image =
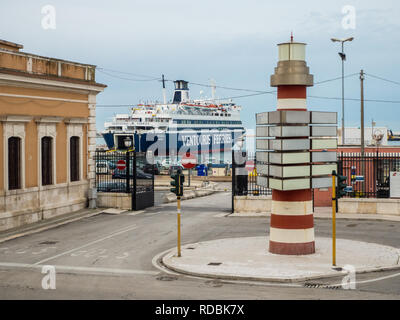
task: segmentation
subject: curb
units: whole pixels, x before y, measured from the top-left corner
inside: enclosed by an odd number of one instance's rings
[[[337,220],[362,220],[366,221],[370,220],[375,221],[383,221],[400,222],[400,216],[394,215],[393,216],[385,215],[384,216],[368,214],[337,214],[336,217]],[[229,214],[225,217],[240,218],[251,218],[270,217],[272,213],[232,213],[234,214]],[[331,215],[322,215],[314,212],[314,219],[332,219]]]
[[[219,191],[214,189],[214,185],[209,185],[211,186],[206,189],[200,189],[190,190],[185,193],[181,199],[182,200],[187,200],[206,196],[211,195]],[[176,202],[177,200],[176,196],[172,193],[169,193],[165,195],[163,200],[163,204]]]
[[[342,271],[337,271],[337,274],[333,274],[331,273],[312,276],[298,277],[280,277],[282,278],[274,277],[275,278],[263,277],[235,276],[231,275],[224,275],[209,273],[199,273],[193,272],[169,265],[164,259],[172,253],[176,248],[172,248],[156,256],[158,259],[158,264],[161,264],[160,269],[165,269],[169,270],[174,273],[200,278],[219,280],[244,281],[252,281],[264,283],[299,283],[308,281],[312,281],[322,279],[331,279],[345,276],[347,274]],[[374,267],[359,269],[356,270],[356,275],[370,273],[382,272],[389,271],[400,270],[400,265],[395,265],[391,266]],[[187,246],[197,244],[195,243],[186,245]]]
[[[51,229],[66,224],[80,220],[84,218],[92,217],[101,213],[105,210],[103,209],[99,210],[94,211],[96,212],[92,212],[85,214],[80,215],[76,217],[72,217],[69,219],[63,220],[58,222],[50,223],[47,225],[43,225],[45,226],[34,228],[32,225],[32,229],[18,233],[18,231],[17,230],[15,234],[12,234],[3,238],[2,239],[0,234],[0,243],[1,243],[18,238],[29,235],[37,233]]]

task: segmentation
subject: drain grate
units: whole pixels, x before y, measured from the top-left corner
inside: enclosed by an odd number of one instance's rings
[[[305,282],[304,287],[309,288],[315,288],[324,289],[337,290],[342,289],[342,286],[340,285],[331,285],[327,284],[311,283],[306,283]]]
[[[219,266],[223,263],[215,262],[211,262],[207,265],[212,266]]]
[[[185,249],[191,250],[195,250],[195,248],[193,247],[188,247]]]

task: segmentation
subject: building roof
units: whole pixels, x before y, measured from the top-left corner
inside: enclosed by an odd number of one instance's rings
[[[23,45],[15,43],[0,39],[0,48],[2,48],[9,49],[14,51],[18,51],[23,48]]]
[[[19,51],[24,46],[4,40],[0,40],[0,73],[12,74],[21,76],[47,79],[81,83],[89,83],[96,86],[106,87],[106,85],[96,83],[95,78],[95,65],[81,63],[38,55]]]

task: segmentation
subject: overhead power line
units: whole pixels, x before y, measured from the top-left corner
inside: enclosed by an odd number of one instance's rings
[[[242,88],[230,87],[206,84],[188,81],[189,84],[194,85],[211,88],[214,87],[227,90],[249,92],[254,94],[224,97],[224,98],[207,99],[204,101],[215,101],[244,98],[268,94],[276,94],[276,90],[272,91],[252,90],[254,89]],[[120,71],[111,69],[103,68],[96,68],[101,72],[112,77],[117,78],[123,80],[141,82],[155,81],[159,81],[162,79],[160,77],[138,74],[130,72]],[[367,102],[383,103],[400,104],[400,101],[390,100],[368,99],[363,100]],[[339,97],[318,96],[308,95],[308,98],[331,100],[340,100],[343,98]],[[123,104],[101,105],[97,105],[97,107],[129,107],[137,105],[136,103],[134,104]],[[394,81],[370,74],[366,74],[366,75],[379,80],[389,82],[395,84],[400,85],[400,82]],[[337,77],[331,79],[315,82],[314,85],[318,85],[335,81],[343,79],[341,77]],[[135,79],[124,77],[109,73],[110,72],[128,75],[132,75],[136,77],[142,77],[148,79]],[[362,101],[358,98],[345,98],[346,101]],[[345,78],[348,78],[359,75],[359,73],[354,73],[345,76]],[[174,80],[167,79],[164,81],[174,82]]]
[[[122,80],[138,82],[144,82],[153,81],[157,81],[161,79],[161,78],[142,79],[135,79],[124,77],[119,76],[111,74],[111,73],[106,72],[102,70],[98,70],[98,71],[111,77],[116,78]]]
[[[159,77],[152,76],[144,75],[128,72],[104,68],[98,68],[100,72],[108,75],[122,80],[135,81],[159,81],[162,79]],[[211,88],[211,87],[215,87],[221,89],[237,91],[251,92],[258,93],[272,93],[269,91],[262,90],[258,90],[243,88],[239,88],[214,85],[200,83],[188,81],[189,84],[194,85]],[[136,76],[150,78],[145,80],[141,79],[135,79],[117,76],[104,71],[104,70],[117,73]],[[316,85],[330,82],[342,79],[342,77],[337,77],[335,78],[326,80],[314,83]],[[359,74],[354,72],[354,74],[346,75],[345,78],[348,78]],[[176,80],[167,79],[164,81],[173,82]]]
[[[101,70],[116,73],[130,75],[136,76],[137,77],[148,78],[155,79],[160,77],[156,76],[144,75],[130,72],[122,71],[111,69],[99,67],[97,67],[96,70]]]
[[[365,75],[366,75],[373,78],[383,81],[390,83],[397,84],[395,85],[400,85],[400,82],[395,81],[387,79],[377,76],[371,74],[365,73]]]

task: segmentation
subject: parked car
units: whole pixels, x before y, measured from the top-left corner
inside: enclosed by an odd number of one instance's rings
[[[169,175],[171,175],[176,174],[178,170],[182,171],[183,173],[183,167],[179,165],[173,165],[169,167]]]
[[[108,160],[108,166],[110,170],[112,170],[116,169],[116,162],[118,161],[114,160],[110,160],[109,162]]]
[[[126,169],[123,170],[115,169],[112,174],[112,179],[126,179],[127,177]],[[154,175],[146,173],[140,169],[138,167],[136,170],[136,178],[139,179],[152,179]],[[130,176],[129,176],[132,180],[134,177],[133,173],[133,169],[131,166],[130,171]]]
[[[162,168],[168,170],[171,164],[171,160],[167,158],[168,159],[164,159],[161,164]]]
[[[109,170],[108,162],[105,160],[100,160],[96,161],[96,173],[99,174],[108,174]]]
[[[146,164],[145,166],[144,164],[143,171],[146,173],[153,174],[154,171],[154,175],[159,175],[161,170],[160,166],[157,164],[152,165],[150,164]]]

